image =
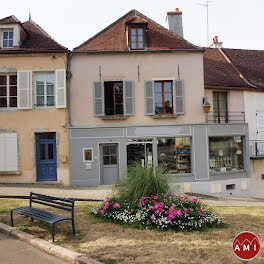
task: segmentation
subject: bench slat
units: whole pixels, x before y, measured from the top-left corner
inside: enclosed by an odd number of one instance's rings
[[[35,199],[36,200],[40,200],[48,203],[54,204],[52,203],[67,207],[71,208],[72,207],[72,203],[58,202],[54,200],[56,199],[51,199],[53,200],[49,199],[40,197],[36,197],[32,196],[31,200],[32,200],[33,203]]]
[[[70,203],[72,204],[74,201],[74,200],[63,198],[49,196],[41,194],[31,192],[30,195],[32,196],[36,196],[36,198],[39,197],[50,199],[54,199]]]
[[[72,218],[64,216],[58,215],[57,215],[41,210],[29,207],[21,207],[13,210],[13,212],[15,212],[19,214],[34,218],[35,219],[50,223],[51,224],[52,224],[59,221],[71,219]]]
[[[72,208],[66,208],[58,205],[50,204],[46,202],[42,201],[39,201],[35,199],[31,199],[32,202],[37,203],[43,205],[49,206],[51,207],[60,209],[65,210],[71,212],[72,212]]]

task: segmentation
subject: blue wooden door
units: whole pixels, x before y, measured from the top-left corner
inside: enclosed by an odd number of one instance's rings
[[[37,133],[36,136],[36,159],[37,177],[37,181],[57,181],[57,164],[56,159],[57,161],[56,148],[56,133]]]

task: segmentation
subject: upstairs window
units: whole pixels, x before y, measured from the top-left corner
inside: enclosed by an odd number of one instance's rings
[[[145,47],[145,31],[143,27],[131,27],[129,32],[130,40],[130,49],[137,50],[144,49]]]
[[[104,83],[105,105],[105,115],[122,115],[124,114],[123,105],[123,82],[117,81],[115,82],[106,82]]]
[[[172,81],[155,81],[154,85],[155,99],[155,114],[173,114],[173,90]]]
[[[17,107],[17,75],[0,75],[0,108],[6,108]]]
[[[3,34],[3,48],[12,48],[13,46],[13,31],[4,31]]]
[[[54,73],[40,73],[36,75],[36,104],[38,107],[45,106],[54,106],[55,104],[55,93],[54,89],[55,83],[55,77]]]

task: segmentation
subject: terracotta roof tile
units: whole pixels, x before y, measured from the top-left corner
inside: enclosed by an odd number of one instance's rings
[[[24,35],[20,47],[8,48],[0,49],[0,54],[13,53],[19,53],[42,52],[64,52],[68,50],[57,42],[45,31],[37,24],[31,20],[21,23],[18,19],[13,16],[11,16],[0,20],[0,25],[1,23],[10,24],[19,23],[21,27],[24,31]]]
[[[228,49],[224,48],[223,51],[228,57],[232,62],[234,65],[249,82],[257,87],[257,88],[264,89],[264,51],[262,50],[255,50],[233,49]]]
[[[0,19],[0,24],[12,24],[21,23],[15,16],[11,15],[11,16],[6,17],[2,19]]]
[[[74,51],[128,51],[126,35],[126,23],[136,17],[139,20],[145,20],[148,22],[148,26],[147,49],[151,51],[152,50],[163,50],[182,49],[197,50],[202,49],[194,45],[177,35],[135,10],[132,10],[126,14],[97,34],[79,46],[74,49]]]
[[[205,86],[231,87],[236,88],[246,87],[250,87],[240,76],[238,71],[233,65],[229,63],[218,48],[207,48],[204,54],[204,76]]]

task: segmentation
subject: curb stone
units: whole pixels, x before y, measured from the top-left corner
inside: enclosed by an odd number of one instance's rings
[[[38,238],[33,235],[24,232],[16,229],[15,227],[12,227],[0,222],[0,232],[7,234],[25,242],[33,246],[38,248],[43,251],[51,255],[57,256],[58,257],[73,264],[104,264],[93,259],[87,257],[82,254],[77,253],[65,248],[52,244],[52,243],[42,239]]]

